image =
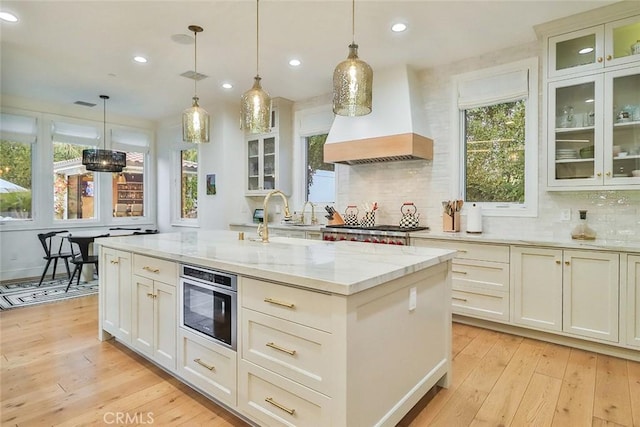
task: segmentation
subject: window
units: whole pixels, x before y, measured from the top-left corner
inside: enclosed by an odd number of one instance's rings
[[[537,58],[457,76],[455,85],[458,111],[456,118],[460,144],[454,155],[455,167],[459,172],[453,192],[461,195],[465,201],[481,204],[484,214],[495,215],[536,216],[537,210]]]
[[[198,148],[193,148],[180,151],[181,167],[181,187],[181,199],[180,210],[182,219],[197,219],[198,189]]]
[[[148,134],[140,132],[116,128],[111,130],[111,142],[113,149],[121,150],[126,152],[126,166],[121,173],[113,173],[111,181],[112,191],[112,217],[142,217],[146,214],[145,203],[145,161],[150,143],[150,138]]]
[[[334,164],[324,163],[324,145],[328,135],[327,134],[311,135],[305,138],[306,156],[306,200],[315,203],[333,203],[335,200],[335,179]]]
[[[53,157],[53,182],[54,199],[53,214],[55,220],[88,220],[96,218],[96,204],[97,197],[94,177],[94,173],[86,170],[82,162],[82,150],[92,148],[99,144],[100,132],[96,127],[81,124],[58,122],[53,122],[52,127]]]
[[[13,220],[27,220],[33,218],[32,197],[32,166],[34,150],[33,149],[37,133],[37,123],[36,118],[3,113],[0,116],[0,221]]]

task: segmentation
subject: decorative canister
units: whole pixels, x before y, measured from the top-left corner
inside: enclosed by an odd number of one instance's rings
[[[414,228],[419,226],[419,215],[415,206],[413,202],[406,202],[401,206],[401,210],[402,216],[399,225],[402,228]]]
[[[374,227],[375,225],[375,211],[367,211],[362,219],[360,224],[362,228],[367,228]]]
[[[631,46],[631,53],[635,55],[636,54],[640,54],[640,40],[638,40],[632,45]]]
[[[358,219],[358,212],[359,212],[358,208],[354,205],[348,205],[345,211],[345,218],[344,216],[345,225],[353,226],[357,226],[359,224]]]

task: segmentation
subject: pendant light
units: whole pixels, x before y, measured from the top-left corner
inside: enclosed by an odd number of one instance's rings
[[[191,25],[187,28],[194,33],[194,87],[193,106],[183,111],[182,119],[183,141],[191,143],[207,143],[211,140],[209,136],[210,120],[209,115],[206,110],[200,107],[198,103],[197,88],[198,73],[197,72],[197,34],[203,31],[202,27],[195,25]]]
[[[349,46],[349,53],[347,59],[338,64],[334,70],[333,79],[333,112],[338,115],[345,116],[362,116],[370,113],[372,109],[372,95],[373,73],[372,68],[365,62],[358,58],[357,52],[358,46],[355,42],[355,0],[352,0],[352,42]]]
[[[256,74],[252,88],[243,94],[241,98],[241,127],[247,132],[252,134],[261,133],[266,133],[270,131],[271,105],[271,99],[268,93],[262,89],[260,82],[261,80],[258,70],[259,56],[259,0],[256,1]]]
[[[82,163],[88,171],[105,172],[122,172],[123,168],[126,167],[126,153],[124,152],[109,150],[106,149],[106,101],[110,97],[106,95],[100,95],[100,98],[103,99],[103,143],[104,149],[94,148],[82,150]]]

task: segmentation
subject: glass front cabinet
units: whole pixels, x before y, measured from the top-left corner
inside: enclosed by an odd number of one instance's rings
[[[281,98],[277,98],[272,101],[273,105],[272,115],[271,132],[266,134],[246,135],[245,143],[246,151],[246,175],[245,196],[263,196],[275,189],[280,189],[286,194],[290,194],[291,188],[291,176],[292,128],[291,101]]]

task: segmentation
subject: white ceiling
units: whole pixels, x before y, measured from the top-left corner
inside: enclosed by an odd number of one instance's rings
[[[204,107],[212,107],[219,102],[237,102],[242,93],[251,87],[256,69],[256,3],[252,0],[216,1],[52,1],[2,0],[0,10],[13,12],[21,19],[16,23],[1,22],[1,89],[3,95],[11,95],[67,105],[80,101],[96,103],[101,111],[100,93],[110,95],[107,112],[146,119],[156,120],[177,115],[190,106],[194,82],[179,75],[194,69],[194,46],[177,43],[171,37],[177,34],[191,34],[187,28],[191,24],[201,25],[205,30],[198,35],[198,71],[210,77],[198,82],[198,94]],[[355,41],[360,45],[359,54],[375,70],[403,62],[421,69],[535,41],[534,25],[610,4],[615,1],[480,1],[396,1],[357,0],[356,5]],[[346,57],[351,37],[351,1],[261,0],[260,5],[260,70],[263,86],[272,96],[281,96],[295,101],[330,93],[333,68]],[[396,19],[408,23],[409,30],[396,35],[388,29]],[[149,58],[147,65],[133,62],[132,57],[139,54]],[[295,56],[302,61],[302,66],[294,69],[287,62]],[[234,89],[224,90],[219,86],[226,81],[234,84]]]

